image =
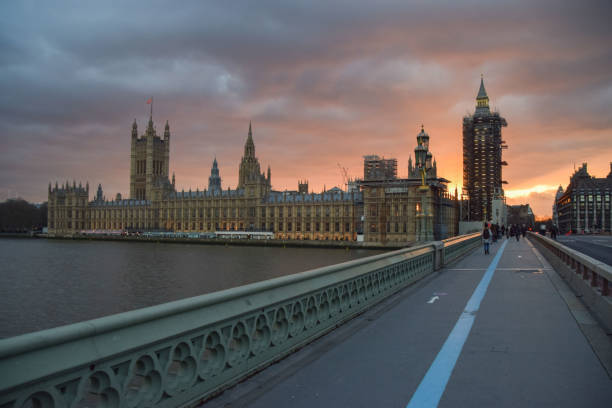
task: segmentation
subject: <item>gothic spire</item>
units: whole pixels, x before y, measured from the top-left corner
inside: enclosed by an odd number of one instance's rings
[[[488,98],[488,96],[485,89],[484,83],[484,79],[482,73],[481,75],[481,82],[479,90],[477,97],[477,99],[486,98]]]
[[[164,139],[169,139],[170,137],[170,132],[169,123],[167,119],[165,126],[164,135]]]
[[[255,157],[255,148],[252,136],[252,130],[251,121],[249,124],[249,130],[247,140],[245,144],[244,157]]]
[[[217,162],[216,158],[215,156],[211,170],[211,174],[209,178],[208,190],[212,192],[218,191],[220,192],[222,188],[221,185],[221,179],[219,175],[218,163]]]
[[[483,75],[481,75],[481,82],[478,94],[476,98],[477,104],[476,112],[488,112],[489,110],[489,99],[486,91],[484,86],[484,82]]]

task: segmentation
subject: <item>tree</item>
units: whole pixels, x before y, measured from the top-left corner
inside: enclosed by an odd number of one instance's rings
[[[19,198],[17,199],[10,199],[0,204],[0,232],[26,232],[34,230],[40,230],[47,225],[47,202],[40,205],[35,205]]]

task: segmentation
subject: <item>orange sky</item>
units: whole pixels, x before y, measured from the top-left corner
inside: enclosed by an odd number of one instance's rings
[[[130,130],[135,117],[142,133],[147,119],[147,98],[155,96],[154,119],[160,132],[167,118],[172,130],[170,169],[176,173],[178,188],[206,188],[213,158],[218,157],[223,187],[235,187],[249,121],[253,122],[254,139],[262,170],[271,165],[273,189],[296,189],[298,179],[308,179],[314,192],[343,183],[339,163],[354,177],[362,176],[362,155],[375,154],[398,158],[399,177],[406,177],[408,156],[413,152],[421,122],[431,137],[430,148],[438,162],[439,175],[461,185],[462,170],[462,116],[473,111],[482,72],[491,103],[508,121],[502,135],[510,148],[504,152],[507,202],[531,204],[537,216],[550,216],[554,192],[560,184],[566,186],[574,166],[586,161],[591,174],[605,178],[612,160],[612,32],[609,28],[612,5],[606,1],[485,2],[476,0],[432,3],[421,1],[341,2],[267,1],[209,5],[187,1],[173,8],[152,2],[133,2],[118,6],[61,1],[35,7],[26,2],[7,5],[1,18],[0,99],[0,199],[20,196],[32,201],[45,201],[47,183],[74,179],[96,185],[101,182],[108,199],[118,192],[128,196]]]

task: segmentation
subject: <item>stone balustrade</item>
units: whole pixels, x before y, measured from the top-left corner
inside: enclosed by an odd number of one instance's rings
[[[607,264],[566,246],[554,240],[536,233],[530,232],[528,236],[552,266],[564,279],[585,304],[610,333],[612,329],[612,295],[610,288],[612,281],[612,266]]]
[[[6,339],[0,341],[0,408],[105,406],[110,407],[171,407],[195,405],[276,361],[359,314],[379,301],[464,255],[480,243],[479,233],[404,249],[195,297]]]

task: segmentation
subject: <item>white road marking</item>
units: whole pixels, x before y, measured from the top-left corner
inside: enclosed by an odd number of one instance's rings
[[[437,300],[439,299],[439,296],[434,296],[426,303],[432,304]]]

